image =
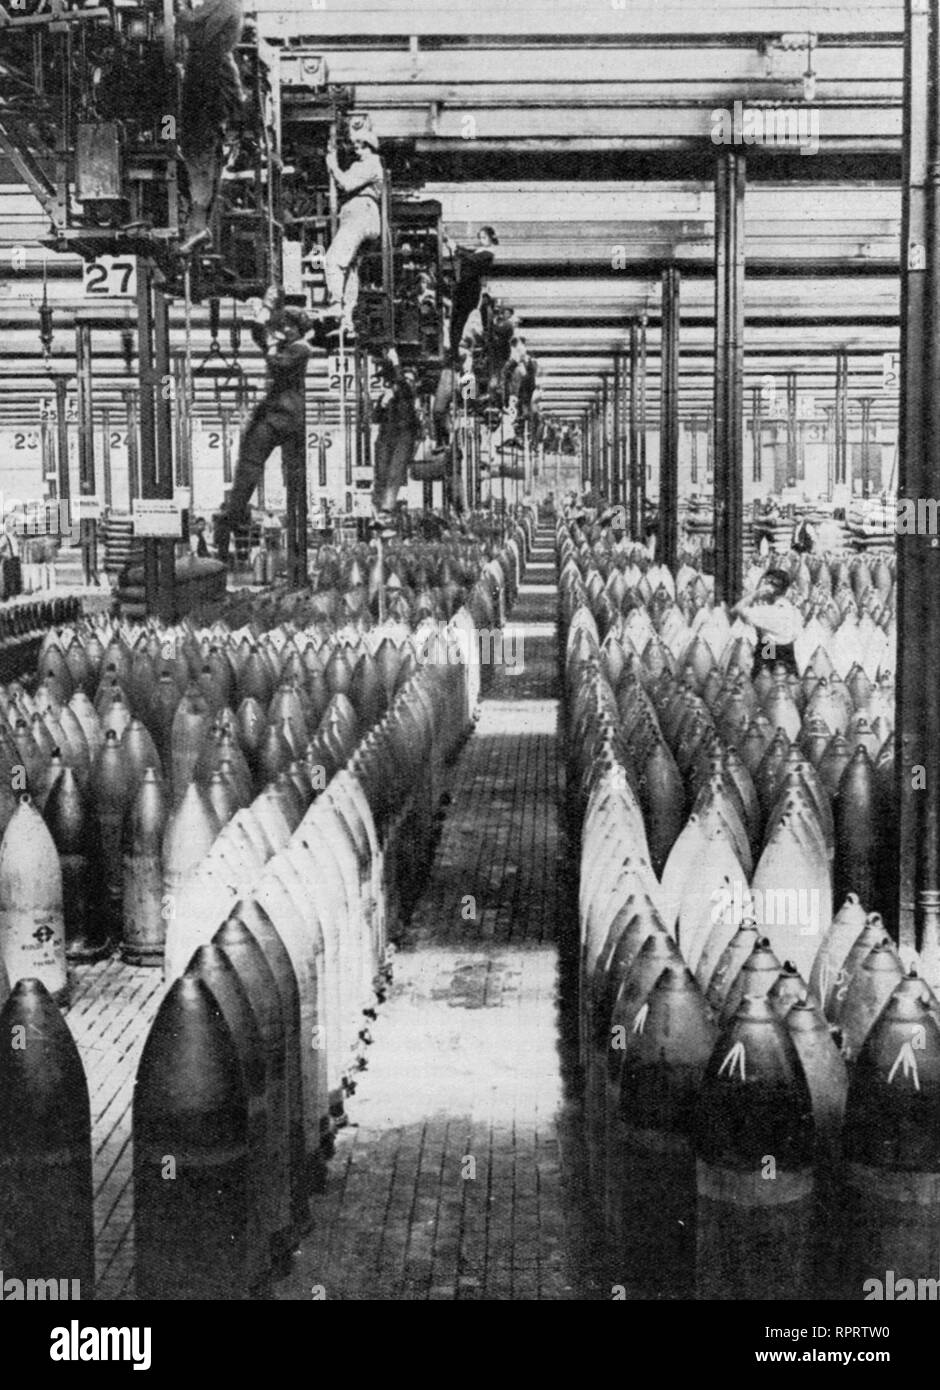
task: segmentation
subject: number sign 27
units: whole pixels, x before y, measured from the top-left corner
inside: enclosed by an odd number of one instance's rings
[[[103,255],[94,261],[86,262],[84,268],[84,296],[93,298],[112,297],[128,298],[136,296],[136,265],[133,258],[119,258]]]

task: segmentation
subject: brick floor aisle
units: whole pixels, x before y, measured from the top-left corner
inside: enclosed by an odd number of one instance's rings
[[[573,1299],[609,1297],[595,1263],[596,1237],[584,1216],[583,1159],[574,1073],[574,1040],[559,1024],[559,995],[568,988],[560,973],[556,936],[570,904],[557,809],[560,788],[556,744],[555,573],[551,533],[542,532],[512,617],[514,635],[521,638],[525,665],[498,669],[481,707],[480,721],[453,769],[452,798],[433,869],[396,961],[394,985],[373,1029],[375,1043],[348,1109],[351,1124],[339,1135],[325,1193],[314,1202],[315,1228],[276,1295],[284,1299]]]
[[[510,625],[523,663],[498,669],[482,704],[479,723],[453,769],[450,806],[431,874],[397,961],[393,989],[374,1026],[370,1063],[348,1105],[351,1124],[339,1135],[325,1194],[315,1199],[315,1229],[276,1292],[278,1299],[308,1299],[314,1286],[333,1299],[474,1298],[520,1299],[609,1297],[592,1259],[596,1238],[583,1220],[583,1169],[571,1010],[560,1016],[559,995],[570,990],[557,956],[558,927],[571,919],[573,878],[563,858],[556,804],[561,792],[556,754],[555,573],[552,539],[547,533],[532,556]],[[130,1129],[132,1087],[141,1047],[163,993],[160,972],[129,968],[117,959],[77,970],[69,1022],[84,1060],[92,1103],[98,1298],[133,1298],[133,1250]]]

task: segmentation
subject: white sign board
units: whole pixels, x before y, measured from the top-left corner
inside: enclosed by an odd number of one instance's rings
[[[373,507],[371,487],[367,486],[366,488],[354,487],[351,495],[352,505],[352,516],[357,517],[371,517],[373,513]]]
[[[181,535],[181,521],[179,509],[175,500],[165,499],[135,499],[133,505],[134,534],[138,537],[179,539]]]
[[[69,500],[74,514],[74,519],[79,520],[100,519],[102,512],[102,503],[100,497],[79,495]]]
[[[89,299],[118,298],[136,298],[137,286],[136,259],[131,256],[115,257],[108,255],[102,255],[92,261],[83,263],[83,284],[85,297]]]
[[[354,385],[354,376],[352,358],[347,355],[343,364],[339,354],[330,354],[328,361],[329,368],[328,381],[328,388],[331,394],[339,397],[341,393],[341,376],[345,376],[344,389],[347,396],[352,393]]]

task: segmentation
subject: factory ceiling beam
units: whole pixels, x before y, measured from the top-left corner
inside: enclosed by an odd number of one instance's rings
[[[351,34],[358,40],[396,36],[415,40],[415,51],[420,51],[421,38],[451,36],[462,40],[496,35],[502,43],[542,37],[554,42],[568,35],[582,45],[605,39],[662,45],[667,37],[692,44],[700,40],[744,43],[746,35],[755,39],[810,32],[847,43],[854,36],[880,37],[899,46],[904,32],[899,6],[865,0],[838,0],[825,6],[776,3],[770,0],[752,5],[717,3],[706,7],[691,0],[668,0],[653,7],[629,3],[573,7],[564,0],[516,0],[509,12],[503,0],[451,0],[446,7],[434,0],[346,0],[340,9],[312,8],[308,0],[261,0],[256,4],[259,33],[270,39],[306,36],[348,44]]]
[[[317,40],[283,50],[280,67],[283,86],[303,89],[322,68],[309,69],[310,60],[321,59],[330,82],[367,89],[365,95],[400,103],[415,95],[447,102],[460,87],[485,92],[500,83],[518,87],[521,63],[525,64],[525,88],[539,98],[543,86],[555,91],[562,72],[566,89],[598,96],[637,93],[671,99],[678,93],[695,100],[739,95],[743,83],[752,100],[802,96],[806,49],[798,48],[767,53],[759,41],[710,43],[654,39],[633,45],[614,36],[608,43],[568,43],[554,36],[545,42],[500,37],[492,41],[462,36],[457,41],[439,37],[433,46],[412,47],[407,41],[358,43]],[[900,43],[861,37],[842,42],[831,40],[815,47],[813,58],[817,102],[860,93],[902,99],[902,60]]]
[[[715,125],[708,107],[618,105],[607,107],[520,106],[512,105],[478,107],[463,100],[452,102],[445,108],[384,109],[374,114],[375,129],[382,141],[413,142],[418,153],[448,149],[455,153],[467,147],[466,130],[473,129],[473,145],[479,149],[560,151],[602,149],[630,151],[692,150],[709,146]],[[873,107],[831,104],[818,124],[818,153],[896,153],[900,143],[900,108],[892,104]],[[315,118],[315,112],[296,105],[287,107],[286,116],[295,127]],[[807,130],[807,148],[817,137]],[[768,158],[777,151],[764,147]]]

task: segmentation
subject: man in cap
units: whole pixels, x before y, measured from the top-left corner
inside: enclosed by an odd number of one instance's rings
[[[215,520],[214,537],[218,558],[227,559],[231,531],[249,522],[249,501],[263,475],[266,461],[275,448],[281,447],[285,487],[293,467],[305,461],[305,375],[312,348],[305,338],[311,330],[310,321],[302,309],[283,306],[283,295],[269,292],[265,297],[265,306],[250,327],[252,336],[264,355],[267,372],[267,387],[264,397],[255,408],[241,437],[239,453],[232,486]]]
[[[330,301],[324,317],[341,319],[344,333],[350,335],[354,332],[353,315],[359,292],[358,256],[364,241],[380,237],[381,231],[381,205],[384,183],[384,168],[378,152],[379,144],[368,117],[360,116],[350,120],[349,133],[354,159],[347,169],[341,169],[334,148],[326,154],[327,168],[341,195],[341,204],[337,231],[324,257],[324,273]]]
[[[751,595],[746,595],[731,610],[731,616],[740,618],[754,627],[759,635],[752,675],[756,675],[763,667],[771,667],[779,661],[792,673],[799,674],[795,659],[794,644],[803,626],[803,620],[800,612],[787,596],[791,580],[785,571],[773,568],[767,570]]]

